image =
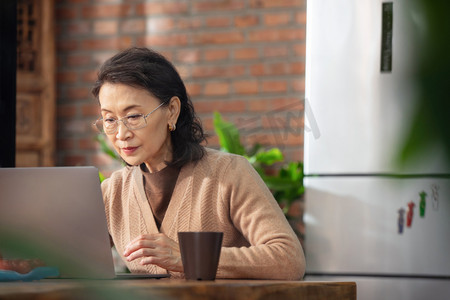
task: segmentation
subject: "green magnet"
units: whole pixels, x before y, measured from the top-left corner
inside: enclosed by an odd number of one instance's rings
[[[425,216],[426,202],[426,197],[427,195],[425,191],[423,191],[419,193],[421,199],[419,204],[420,216],[420,217],[424,217]]]

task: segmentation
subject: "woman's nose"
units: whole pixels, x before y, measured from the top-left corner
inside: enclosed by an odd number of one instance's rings
[[[129,138],[131,131],[127,128],[123,122],[118,122],[118,126],[116,134],[116,138],[122,140]]]

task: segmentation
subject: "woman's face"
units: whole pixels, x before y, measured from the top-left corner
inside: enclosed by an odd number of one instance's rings
[[[118,122],[118,127],[116,133],[106,135],[113,145],[118,154],[130,165],[139,165],[144,162],[151,172],[159,171],[166,166],[165,161],[171,161],[172,157],[172,147],[168,125],[175,124],[179,114],[180,108],[180,101],[177,97],[173,97],[169,102],[168,106],[162,106],[156,110],[146,118],[147,124],[144,128],[133,130],[129,130],[122,122]],[[122,84],[105,83],[101,88],[99,94],[99,100],[103,119],[113,119],[117,120],[129,116],[139,114],[146,115],[159,106],[161,102],[146,90],[137,88]]]

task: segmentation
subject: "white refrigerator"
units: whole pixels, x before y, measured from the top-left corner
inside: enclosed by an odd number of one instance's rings
[[[450,166],[439,146],[404,167],[396,163],[396,158],[409,127],[415,101],[415,85],[413,81],[415,37],[424,25],[421,21],[420,10],[412,6],[408,0],[385,1],[375,0],[307,0],[307,13],[304,163],[305,207],[305,252],[307,264],[305,280],[356,281],[358,299],[450,299]]]

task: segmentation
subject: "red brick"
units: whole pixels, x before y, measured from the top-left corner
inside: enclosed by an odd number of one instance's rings
[[[92,164],[99,167],[102,166],[110,166],[113,162],[114,164],[114,160],[107,155],[102,153],[98,153],[98,154],[92,156],[91,158]],[[104,171],[102,168],[101,172],[102,172],[104,176],[108,177],[111,175],[112,171],[108,171],[105,169]]]
[[[88,0],[68,0],[64,1],[60,0],[57,0],[57,2],[65,2],[71,5],[77,5],[87,3],[90,1]],[[101,0],[100,1],[104,2],[107,0]]]
[[[121,31],[124,33],[143,33],[145,32],[146,24],[145,19],[128,19],[121,22]]]
[[[202,27],[203,27],[202,19],[198,18],[193,18],[195,19],[189,18],[182,18],[178,20],[177,21],[176,26],[178,29],[187,30],[191,30],[198,29]]]
[[[78,41],[73,39],[57,39],[56,43],[56,47],[58,51],[63,52],[68,51],[66,52],[73,51],[74,51],[78,49],[79,45],[78,46]]]
[[[65,21],[77,18],[78,14],[78,12],[76,9],[70,8],[57,8],[55,11],[55,16],[57,20]]]
[[[305,43],[301,43],[303,44],[297,44],[293,46],[293,49],[296,55],[301,57],[305,57],[306,55],[306,47]]]
[[[305,84],[304,79],[295,79],[297,80],[293,80],[293,82],[291,84],[294,91],[300,92],[304,93],[305,91]]]
[[[187,45],[188,41],[188,38],[186,34],[151,34],[149,35],[148,35],[143,38],[137,39],[139,40],[143,39],[142,40],[145,46],[152,47],[150,48],[157,46],[182,46]]]
[[[233,86],[234,90],[237,94],[256,94],[258,91],[258,82],[254,80],[243,80],[241,81],[233,82]]]
[[[306,11],[302,11],[297,13],[296,14],[295,18],[297,23],[299,24],[306,25],[307,20],[307,16]]]
[[[231,24],[231,19],[228,17],[220,17],[214,16],[216,17],[212,17],[206,18],[205,23],[208,28],[215,27],[229,27]]]
[[[85,18],[104,18],[123,17],[131,15],[131,6],[126,4],[117,4],[115,5],[95,5],[83,7],[82,12],[82,16]]]
[[[185,49],[183,50],[179,50],[177,53],[176,57],[177,61],[185,63],[192,63],[199,62],[200,60],[200,50],[196,49]]]
[[[75,72],[68,71],[66,72],[58,72],[57,75],[57,81],[61,83],[73,83],[77,81],[78,79],[78,74]]]
[[[259,55],[258,53],[258,49],[256,48],[242,48],[240,49],[236,49],[234,52],[234,58],[237,59],[249,60],[250,59],[257,59]]]
[[[92,120],[94,120],[98,118],[99,115],[100,117],[100,107],[97,103],[93,102],[89,104],[85,104],[81,106],[81,110],[82,116],[85,116],[92,117]]]
[[[265,75],[265,68],[264,64],[260,63],[259,63],[251,66],[250,71],[251,69],[251,75],[256,76],[260,76]]]
[[[176,68],[179,74],[182,79],[186,78],[190,78],[191,70],[191,69],[190,65],[184,65],[178,64],[177,63]]]
[[[242,32],[238,31],[229,31],[227,32],[216,32],[212,33],[208,32],[194,34],[193,39],[194,44],[236,44],[244,42],[244,36]]]
[[[299,111],[291,113],[288,117],[288,122],[287,126],[290,128],[296,129],[294,131],[298,134],[301,132],[303,132],[304,122],[304,115],[303,110],[301,111]]]
[[[70,150],[75,148],[75,140],[72,138],[67,138],[61,137],[57,139],[57,147],[58,151],[65,150]]]
[[[281,63],[260,64],[254,65],[251,68],[251,74],[255,76],[272,75],[286,75],[291,74],[294,70],[291,70],[291,63],[283,63],[279,62]]]
[[[220,77],[234,77],[239,76],[245,74],[245,67],[242,65],[217,66],[211,65],[213,66],[194,66],[192,72],[192,77],[195,78]]]
[[[288,51],[289,49],[285,46],[269,46],[264,48],[264,56],[267,57],[284,57],[288,55]]]
[[[71,118],[73,118],[77,113],[77,106],[73,105],[58,105],[57,109],[57,113],[58,117]]]
[[[294,74],[304,74],[305,72],[305,63],[303,62],[295,62],[290,64],[291,69],[291,73]]]
[[[272,106],[271,103],[272,100],[264,99],[257,99],[248,102],[248,107],[249,111],[260,111],[258,112],[265,111],[270,111]]]
[[[223,1],[225,0],[219,1],[204,0],[202,1],[196,1],[192,3],[192,8],[193,12],[217,11],[226,11],[239,10],[245,8],[245,2],[241,0],[229,0]]]
[[[117,49],[119,45],[119,39],[115,37],[110,37],[112,38],[92,39],[87,39],[82,41],[82,48],[86,50],[106,50]]]
[[[90,96],[90,88],[86,87],[86,88],[75,87],[69,86],[68,88],[67,86],[67,91],[66,96],[67,94],[67,99],[73,101],[73,100],[77,100],[88,99]]]
[[[246,105],[245,101],[241,100],[209,100],[207,101],[195,101],[195,110],[199,113],[211,112],[216,111],[223,113],[228,112],[240,112],[245,110]]]
[[[96,150],[98,147],[97,143],[94,139],[90,138],[82,138],[81,140],[80,138],[78,145],[79,149],[84,150]]]
[[[229,50],[225,49],[207,49],[205,50],[204,51],[204,59],[207,61],[213,61],[224,60],[228,58],[229,58],[230,52]]]
[[[212,114],[209,114],[212,116],[202,116],[201,119],[202,126],[205,131],[214,131],[214,126],[213,121]],[[194,106],[195,108],[195,103]]]
[[[192,96],[196,96],[201,94],[201,89],[202,85],[197,83],[187,83],[185,84],[189,95]]]
[[[96,70],[89,70],[91,71],[87,71],[83,72],[82,76],[82,80],[87,83],[91,83],[93,84],[97,79],[97,75],[98,71]]]
[[[269,30],[265,29],[260,29],[249,32],[249,40],[252,42],[262,42],[285,41],[290,41],[305,40],[305,31],[303,28],[297,29],[299,28],[290,28],[286,29],[273,29]]]
[[[262,119],[262,127],[265,129],[283,129],[287,127],[288,121],[283,113],[283,115],[273,115],[267,114],[269,115],[265,115]]]
[[[93,27],[94,33],[98,35],[110,35],[117,34],[118,32],[118,22],[115,20],[104,20],[100,21],[95,21]]]
[[[253,144],[259,143],[264,146],[278,147],[283,148],[286,146],[298,146],[303,145],[303,134],[298,135],[294,134],[286,134],[276,129],[273,130],[266,130],[265,133],[254,133],[248,136],[245,136],[245,140],[246,144],[251,145],[255,145]]]
[[[93,52],[91,55],[93,62],[92,66],[96,66],[97,70],[100,66],[100,65],[115,54],[117,53],[117,50],[115,49],[110,49],[109,51]]]
[[[287,91],[287,82],[285,81],[266,81],[262,83],[262,91],[265,92],[283,92]]]
[[[305,6],[305,4],[306,0],[275,0],[277,1],[269,0],[250,0],[250,6],[253,8],[290,8],[288,7],[295,8],[301,8]]]
[[[67,66],[72,67],[78,67],[88,65],[90,65],[91,61],[91,57],[89,55],[81,54],[75,54],[69,53],[66,59],[66,62]]]
[[[284,75],[289,74],[289,67],[290,65],[286,63],[272,63],[270,64],[266,64],[266,68],[265,66],[266,71],[265,75]]]
[[[86,157],[81,155],[67,155],[64,159],[64,165],[67,166],[85,166],[86,164]]]
[[[250,112],[251,111],[264,111],[271,112],[281,110],[287,110],[292,111],[303,110],[303,104],[300,99],[296,98],[271,98],[269,99],[258,99],[252,100],[248,102]]]
[[[264,23],[269,26],[285,25],[290,23],[291,19],[290,11],[285,13],[270,14],[266,14],[264,17]]]
[[[295,111],[303,111],[304,107],[303,101],[301,96],[299,94],[299,97],[293,97],[295,98],[290,97],[286,98],[279,98],[273,99],[273,106],[270,110],[275,110],[280,111],[278,110]]]
[[[210,134],[210,135],[207,140],[208,143],[207,144],[208,147],[213,147],[211,148],[215,147],[218,148],[220,145],[219,139],[217,135]]]
[[[156,32],[154,33],[170,31],[174,29],[175,27],[175,20],[172,18],[158,18],[154,17],[156,18],[149,18],[147,21],[146,27],[148,32]]]
[[[75,23],[70,23],[67,27],[67,34],[71,35],[84,35],[91,32],[90,24],[88,22],[78,21]]]
[[[297,161],[303,161],[303,150],[301,145],[301,147],[297,146],[293,147],[285,147],[283,150],[283,152],[285,159],[286,162]]]
[[[228,94],[230,90],[230,84],[226,82],[209,82],[205,84],[205,85],[203,94],[207,96],[220,96]]]
[[[184,2],[177,1],[168,3],[162,1],[158,2],[139,4],[136,8],[136,13],[141,16],[162,15],[183,14],[188,12],[188,3]]]
[[[117,42],[119,42],[118,46],[119,50],[123,50],[129,48],[133,46],[136,46],[135,39],[131,36],[120,36],[119,41]]]
[[[234,18],[234,22],[235,26],[239,28],[243,28],[247,27],[254,26],[258,25],[260,21],[259,20],[259,16],[255,15],[246,15],[242,16],[237,16]]]
[[[117,0],[95,0],[95,3],[100,4],[115,4],[120,1]],[[93,0],[91,0],[76,0],[74,1],[89,2]],[[75,0],[71,0],[69,1],[73,1]]]

